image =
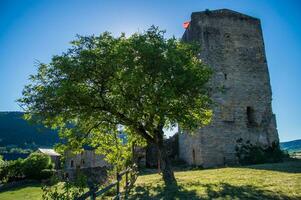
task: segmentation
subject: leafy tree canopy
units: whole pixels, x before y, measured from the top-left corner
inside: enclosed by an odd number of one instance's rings
[[[103,137],[99,138],[100,135],[106,135],[116,131],[118,125],[122,125],[126,128],[127,132],[142,138],[151,143],[156,143],[162,151],[163,128],[173,127],[177,124],[183,129],[192,130],[209,123],[212,113],[210,109],[210,100],[205,86],[212,72],[197,57],[200,50],[198,45],[185,43],[174,38],[168,39],[164,38],[164,32],[155,27],[152,27],[143,33],[136,33],[127,38],[124,33],[117,37],[113,37],[110,33],[106,32],[98,36],[78,37],[78,39],[72,42],[73,46],[61,55],[54,56],[49,64],[39,63],[37,74],[30,77],[31,83],[24,88],[23,97],[19,101],[28,114],[28,118],[35,116],[35,120],[53,128],[59,128],[61,135],[67,138],[71,146],[77,146],[85,143],[97,145],[99,141],[103,141]],[[162,157],[164,163],[165,152]]]

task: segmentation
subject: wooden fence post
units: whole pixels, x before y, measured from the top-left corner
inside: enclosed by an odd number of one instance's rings
[[[96,196],[95,191],[96,188],[92,186],[90,188],[89,186],[90,198],[92,200],[96,200]]]
[[[97,189],[96,185],[94,184],[92,180],[88,180],[88,184],[87,182],[89,189],[90,196],[89,194],[91,200],[95,200],[96,198],[96,194],[95,193]],[[88,197],[87,195],[86,199]]]
[[[129,184],[128,181],[128,171],[126,171],[126,183],[125,188],[126,186],[126,192]]]
[[[96,190],[91,191],[91,194],[90,199],[92,200],[96,200],[96,196],[95,191]]]
[[[124,199],[128,199],[128,185],[129,187],[128,174],[129,172],[127,168],[126,170],[125,179],[125,194]]]
[[[116,175],[117,175],[116,193],[118,193],[116,195],[116,199],[119,200],[120,200],[120,177],[118,171]]]
[[[117,180],[113,182],[104,188],[103,188],[99,190],[99,188],[91,182],[88,181],[88,183],[89,191],[83,194],[79,197],[77,197],[73,200],[84,200],[90,197],[90,200],[96,200],[96,197],[104,194],[108,191],[116,186],[116,195],[115,199],[119,200],[123,199],[123,196],[121,194],[120,187],[120,183],[122,179],[123,175],[125,175],[125,190],[124,199],[127,199],[129,194],[128,195],[129,190],[133,185],[136,179],[137,174],[136,169],[137,171],[136,165],[134,165],[130,168],[127,168],[127,169],[119,173],[117,170],[116,174],[116,178]]]

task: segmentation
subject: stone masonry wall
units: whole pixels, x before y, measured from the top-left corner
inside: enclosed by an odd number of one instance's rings
[[[66,152],[65,157],[65,169],[78,169],[100,167],[104,167],[108,166],[108,163],[104,160],[104,156],[102,155],[96,154],[95,150],[84,150],[83,152],[76,154],[71,153],[73,152],[68,151]]]
[[[209,85],[212,88],[211,95],[215,103],[213,107],[214,115],[211,123],[207,126],[198,130],[193,136],[184,133],[179,135],[179,148],[180,158],[190,164],[201,165],[204,167],[210,167],[231,164],[235,164],[237,161],[235,153],[236,141],[241,138],[244,142],[249,141],[253,144],[267,146],[279,141],[276,126],[275,116],[272,112],[272,95],[261,27],[260,20],[246,15],[229,10],[223,9],[222,10],[208,11],[192,13],[190,25],[182,37],[184,41],[194,41],[201,44],[200,59],[213,69],[214,73]]]

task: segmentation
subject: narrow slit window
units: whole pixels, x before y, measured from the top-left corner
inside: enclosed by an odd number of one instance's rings
[[[196,161],[195,150],[193,148],[192,153],[192,157],[193,165],[196,165]]]
[[[255,125],[255,121],[254,110],[252,107],[248,106],[246,111],[247,115],[247,121],[248,125]]]

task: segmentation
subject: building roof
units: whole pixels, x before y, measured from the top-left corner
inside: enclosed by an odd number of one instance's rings
[[[48,149],[40,148],[37,150],[44,154],[51,156],[60,156],[59,152],[58,154],[54,149]]]

